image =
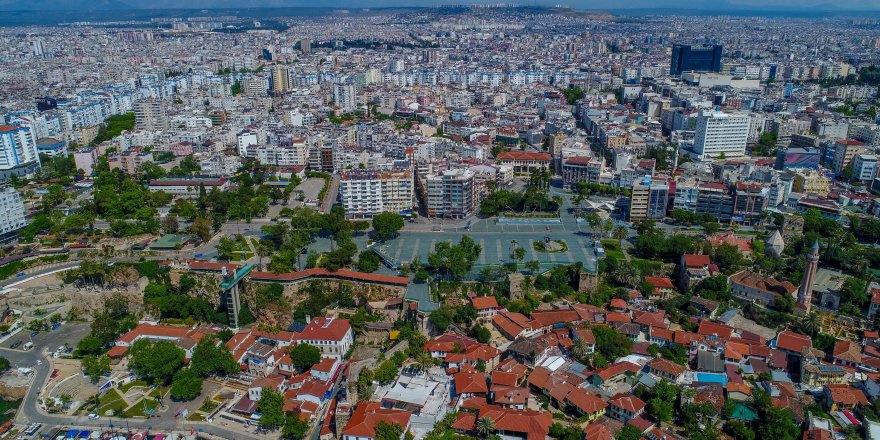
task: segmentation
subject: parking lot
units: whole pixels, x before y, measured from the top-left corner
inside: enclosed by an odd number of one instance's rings
[[[0,348],[12,349],[10,348],[19,341],[21,343],[14,349],[18,351],[24,351],[23,346],[29,342],[33,342],[34,346],[30,351],[39,352],[44,350],[48,353],[54,352],[60,347],[66,344],[71,348],[75,348],[78,342],[90,332],[90,326],[86,323],[72,322],[62,324],[59,328],[53,331],[43,332],[38,332],[32,336],[32,332],[25,328],[9,338],[0,345]]]

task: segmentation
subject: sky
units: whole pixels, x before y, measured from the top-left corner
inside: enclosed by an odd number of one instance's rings
[[[26,3],[19,0],[0,0],[0,10],[79,10],[183,8],[190,9],[213,8],[286,7],[374,8],[381,7],[420,6],[436,7],[451,4],[491,4],[504,3],[520,5],[550,6],[558,4],[579,9],[610,9],[617,10],[633,8],[646,9],[745,10],[789,10],[808,13],[811,9],[822,10],[840,10],[880,11],[880,0],[626,0],[622,1],[618,0],[188,0],[182,2],[178,0],[30,0]]]

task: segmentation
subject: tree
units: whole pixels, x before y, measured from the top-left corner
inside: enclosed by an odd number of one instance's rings
[[[3,372],[7,370],[10,366],[10,362],[7,358],[0,357],[0,372]]]
[[[723,243],[715,249],[712,261],[715,262],[724,273],[729,274],[736,272],[743,267],[745,263],[745,259],[740,251],[738,247],[727,243]]]
[[[538,272],[540,269],[540,262],[536,260],[531,260],[525,263],[525,267],[529,272],[534,273]]]
[[[791,412],[777,407],[770,407],[765,413],[756,427],[755,432],[757,438],[765,439],[784,440],[796,440],[801,438],[801,431],[798,425],[795,423]]]
[[[389,239],[398,231],[404,227],[404,222],[402,217],[397,214],[389,212],[384,212],[374,217],[372,222],[377,238],[382,241]]]
[[[187,368],[178,372],[173,379],[170,394],[171,392],[171,397],[177,400],[190,400],[200,395],[202,390],[202,386],[203,382],[201,377],[191,368]]]
[[[131,346],[128,353],[131,358],[130,367],[142,376],[155,383],[166,384],[171,380],[173,376],[184,364],[185,352],[169,341],[154,341],[146,339],[140,339]]]
[[[91,378],[92,382],[97,382],[101,376],[111,371],[110,360],[105,354],[100,356],[85,356],[82,360],[82,366],[85,372],[85,374]]]
[[[475,426],[476,431],[481,437],[486,438],[495,432],[495,426],[494,421],[490,418],[485,416],[478,419]]]
[[[100,353],[103,349],[103,345],[101,341],[96,337],[90,334],[83,338],[77,345],[77,351],[79,355],[96,355]]]
[[[309,429],[309,423],[301,418],[299,414],[293,413],[287,415],[285,424],[282,429],[282,438],[286,440],[299,440],[304,439]]]
[[[657,420],[663,422],[668,422],[672,420],[673,410],[673,406],[678,394],[678,388],[665,379],[661,379],[651,390],[652,397],[648,402],[648,414]]]
[[[800,323],[801,325],[801,330],[813,338],[821,331],[821,321],[819,317],[815,312],[812,312],[802,318]]]
[[[626,227],[624,226],[619,226],[614,229],[613,234],[613,238],[618,240],[622,250],[622,241],[626,239],[628,236],[628,231]]]
[[[630,354],[632,347],[632,341],[627,337],[619,333],[615,330],[609,327],[601,326],[597,326],[591,329],[596,341],[596,350],[606,358],[612,360]]]
[[[216,246],[217,253],[219,258],[231,261],[234,257],[238,248],[238,244],[237,241],[225,236],[220,238]]]
[[[841,304],[851,304],[856,305],[860,311],[868,301],[870,297],[867,291],[867,283],[862,279],[854,277],[848,277],[841,288]]]
[[[358,257],[358,270],[361,272],[374,272],[379,269],[380,263],[379,257],[371,250],[365,250],[361,251]]]
[[[201,340],[193,350],[189,369],[195,374],[201,377],[206,377],[212,375],[224,375],[231,374],[237,371],[239,367],[233,358],[229,349],[222,343],[218,344],[214,337],[206,337]]]
[[[403,428],[398,424],[390,424],[381,420],[376,426],[375,431],[376,431],[375,440],[399,440],[403,434]]]
[[[200,217],[202,216],[194,218],[193,223],[189,226],[188,231],[189,233],[197,237],[201,240],[206,242],[211,239],[212,235],[212,220],[208,217]]]
[[[513,254],[514,259],[518,261],[522,261],[525,257],[526,251],[523,247],[518,247],[514,249]]]
[[[626,424],[616,435],[614,440],[640,440],[642,437],[642,432],[637,428],[632,425]]]
[[[260,426],[267,429],[275,429],[281,426],[285,423],[285,417],[283,412],[284,398],[280,393],[267,389],[263,389],[261,393],[261,397],[257,404],[257,408],[261,415],[259,422]]]
[[[319,348],[308,344],[298,344],[291,349],[290,348],[289,354],[294,365],[302,371],[306,371],[319,362],[321,357],[321,352]]]

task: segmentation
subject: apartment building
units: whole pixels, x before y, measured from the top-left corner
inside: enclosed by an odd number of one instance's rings
[[[426,176],[425,181],[425,197],[428,217],[457,218],[464,218],[473,214],[477,209],[479,205],[475,175],[474,171],[463,169],[454,169]]]
[[[747,113],[732,114],[716,111],[702,111],[697,120],[696,133],[692,151],[694,156],[699,160],[711,160],[722,156],[727,158],[744,156],[750,129],[750,117]]]
[[[834,154],[832,166],[832,170],[837,174],[841,174],[846,167],[851,164],[853,160],[857,155],[864,154],[866,151],[864,143],[853,139],[848,139],[846,140],[841,140],[836,142],[834,150]]]
[[[635,222],[647,219],[662,219],[666,214],[669,197],[669,184],[665,181],[660,181],[652,180],[647,176],[643,181],[634,183],[632,193],[630,209],[630,221]]]
[[[352,170],[342,173],[340,180],[340,192],[342,203],[347,216],[354,218],[370,218],[383,212],[392,212],[397,213],[412,209],[414,192],[412,173],[408,170],[394,170],[388,171],[366,170]]]
[[[27,225],[26,213],[24,204],[20,193],[10,186],[0,187],[0,237],[6,237],[19,230]]]

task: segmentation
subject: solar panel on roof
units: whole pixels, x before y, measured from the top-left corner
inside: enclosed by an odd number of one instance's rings
[[[844,371],[842,367],[838,366],[828,365],[821,365],[823,366],[819,366],[820,373],[821,372],[840,372]]]

